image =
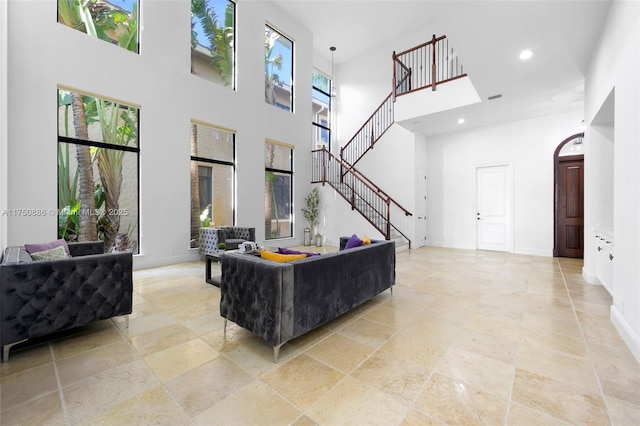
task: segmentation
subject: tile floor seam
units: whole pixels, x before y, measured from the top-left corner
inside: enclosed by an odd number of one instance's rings
[[[261,378],[260,379],[267,387],[290,404],[302,411],[305,416],[308,410],[319,402],[333,390],[337,387],[344,381],[368,359],[375,353],[376,353],[378,349],[374,349],[374,351],[358,364],[350,372],[346,374],[332,386],[321,396],[313,402],[310,406],[305,409],[298,406],[283,395],[280,394],[277,390],[273,388]],[[283,365],[289,362],[293,359],[301,355],[304,355],[318,362],[326,367],[339,371],[322,360],[317,358],[310,354],[305,353],[310,349],[315,346],[315,344],[307,348],[286,361]],[[322,340],[324,340],[334,334],[338,334],[338,328]],[[359,319],[359,316],[354,319],[355,320]],[[380,347],[385,344],[383,342]],[[354,380],[358,379],[353,378]]]
[[[430,413],[426,413],[415,406],[415,404],[426,388],[432,377],[436,372],[437,365],[441,362],[442,358],[437,362],[435,363],[428,376],[422,385],[420,389],[416,394],[411,403],[405,416],[415,410],[422,414],[426,415],[431,418],[433,418],[442,423],[443,421],[438,417],[434,417],[434,415]]]
[[[50,392],[35,397],[23,402],[21,402],[12,406],[6,408],[2,410],[0,410],[0,414],[5,413],[8,411],[25,406],[28,404],[32,403],[43,397],[45,397],[53,394],[57,392],[59,393],[59,389]],[[2,417],[1,415],[0,415],[0,421]],[[3,424],[1,423],[0,423],[1,426]]]
[[[311,419],[312,418],[307,415],[307,411],[317,404],[332,391],[336,388],[342,383],[349,377],[359,383],[363,383],[355,377],[352,377],[352,374],[365,363],[375,354],[380,351],[382,347],[394,337],[403,328],[400,328],[393,333],[388,339],[381,343],[376,347],[372,347],[375,349],[353,368],[350,372],[346,374],[328,390],[308,407],[307,409],[303,410],[303,415],[304,415]],[[322,360],[319,359],[310,354],[306,354],[307,350],[308,350],[317,345],[315,344],[300,352],[311,358],[332,369],[336,369]],[[355,317],[352,321],[348,322],[345,326],[354,322],[359,319],[364,319],[363,317],[366,313],[373,309],[368,309],[368,310]],[[339,331],[346,327],[342,327],[335,330],[330,334],[321,340],[322,341],[326,340],[330,336],[334,334],[339,334]],[[408,408],[405,417],[409,414],[410,408]],[[370,320],[368,320],[377,324],[381,323]],[[341,335],[347,338],[351,338],[343,335]],[[382,307],[382,304],[377,305]],[[391,397],[393,395],[388,395]],[[385,393],[387,392],[381,391]],[[285,398],[287,401],[289,400]]]
[[[165,384],[156,374],[153,370],[148,364],[145,360],[143,355],[138,350],[131,342],[127,336],[125,336],[123,332],[112,319],[108,319],[112,324],[113,328],[114,327],[129,346],[132,349],[137,353],[140,358],[138,359],[143,363],[145,368],[157,382],[156,386],[160,386],[165,392],[168,396],[176,405],[183,413],[187,418],[192,419],[192,418],[185,410],[182,406],[168,389]],[[109,371],[122,365],[119,365],[104,371]],[[140,393],[143,394],[149,391],[149,390]],[[97,374],[93,376],[90,377],[95,377]]]
[[[57,366],[57,362],[53,348],[52,342],[49,342],[48,345],[52,359],[52,362],[58,388],[58,392],[64,418],[67,425],[71,425],[71,423],[67,405],[62,385]]]
[[[519,332],[519,337],[516,348],[516,351],[513,362],[514,369],[511,383],[511,387],[509,393],[507,401],[507,408],[505,413],[504,426],[507,426],[513,400],[512,400],[515,383],[516,374],[518,367],[517,368],[518,355],[520,351],[522,341],[523,333],[523,315],[521,312],[519,322],[520,327]],[[527,274],[527,293],[529,288],[530,268]]]
[[[451,345],[451,341],[445,352],[438,360],[433,366],[428,376],[425,380],[420,389],[416,394],[410,405],[406,415],[410,413],[414,410],[419,412],[422,414],[434,419],[443,424],[447,424],[446,420],[442,420],[439,416],[435,418],[432,413],[427,413],[414,406],[418,399],[422,394],[426,388],[434,374],[440,374],[437,371],[438,367],[443,361],[445,355]],[[464,326],[461,327],[461,333],[464,329]]]
[[[607,401],[606,397],[603,390],[599,375],[597,372],[591,352],[590,344],[587,340],[583,330],[582,323],[578,317],[573,300],[573,298],[569,289],[565,275],[564,269],[559,258],[556,258],[560,267],[560,271],[567,294],[571,305],[573,316],[577,323],[581,337],[584,342],[586,351],[587,351],[589,362],[598,387],[599,392],[603,402],[607,416],[611,425],[614,424]]]
[[[405,355],[411,355],[400,346],[396,356],[393,352],[388,352],[382,351],[382,347],[399,333],[406,329],[407,325],[404,321],[409,312],[413,322],[420,318],[411,299],[416,298],[416,302],[420,304],[427,304],[434,301],[434,296],[438,294],[443,290],[448,291],[452,298],[457,297],[462,297],[469,300],[472,300],[476,303],[455,303],[451,305],[445,304],[442,310],[456,312],[453,316],[457,318],[459,314],[463,314],[468,311],[473,311],[478,308],[481,299],[465,295],[465,289],[464,284],[468,285],[467,289],[469,289],[474,295],[477,291],[481,294],[487,294],[490,296],[494,290],[504,290],[504,286],[492,288],[485,288],[484,279],[481,283],[472,276],[460,279],[460,285],[456,284],[451,284],[451,282],[443,279],[435,280],[431,286],[428,280],[423,282],[422,277],[423,277],[422,268],[413,268],[414,265],[422,266],[428,258],[417,253],[417,256],[405,256],[399,257],[398,267],[405,272],[406,279],[398,287],[394,288],[395,295],[404,293],[409,295],[409,297],[400,299],[394,296],[394,299],[388,298],[377,299],[371,304],[358,311],[357,315],[348,316],[345,321],[341,320],[332,325],[333,329],[328,329],[308,338],[300,339],[298,346],[290,345],[290,349],[285,352],[286,356],[282,360],[286,362],[298,356],[303,354],[318,362],[317,366],[323,365],[322,369],[326,368],[332,368],[336,371],[340,372],[343,376],[342,380],[349,380],[345,377],[351,377],[354,381],[356,375],[363,380],[355,389],[369,389],[376,392],[377,399],[384,394],[377,393],[383,389],[389,389],[388,395],[392,395],[398,398],[398,389],[385,387],[385,386],[391,379],[395,384],[407,374],[400,370],[394,373],[389,368],[388,379],[386,377],[379,380],[369,381],[365,379],[368,377],[376,377],[358,373],[362,366],[370,367],[373,364],[364,364],[370,362],[372,358],[384,355],[384,358],[390,361],[390,364],[382,363],[377,363],[378,367],[388,365],[396,366],[398,361],[388,357],[402,358],[411,359]],[[598,411],[598,415],[602,415],[602,424],[611,423],[613,418],[617,419],[616,415],[620,415],[620,408],[612,396],[609,404],[604,393],[604,389],[607,388],[607,379],[612,374],[604,374],[600,377],[597,373],[601,370],[594,368],[596,367],[600,368],[601,362],[595,363],[594,359],[600,360],[598,350],[600,343],[607,346],[602,348],[603,352],[609,347],[614,348],[613,343],[610,347],[608,341],[603,342],[599,339],[595,341],[591,333],[590,324],[601,324],[594,321],[600,321],[600,317],[594,317],[590,314],[593,308],[586,303],[579,302],[584,295],[593,295],[593,300],[600,300],[595,297],[599,294],[597,291],[591,291],[591,288],[581,281],[577,273],[577,263],[566,262],[561,259],[542,259],[539,264],[544,267],[545,271],[551,269],[547,266],[553,264],[554,268],[558,268],[558,278],[562,279],[561,287],[553,289],[549,285],[553,278],[552,273],[544,273],[541,268],[534,268],[532,263],[529,268],[527,285],[526,289],[529,289],[534,284],[532,275],[535,275],[536,289],[541,290],[537,293],[550,295],[554,294],[553,291],[561,291],[564,287],[564,292],[568,297],[568,302],[566,308],[563,303],[564,309],[571,309],[571,312],[566,312],[566,315],[560,315],[559,318],[565,318],[565,321],[571,321],[571,317],[576,324],[575,331],[575,336],[580,336],[581,342],[584,346],[585,353],[588,358],[590,365],[585,363],[583,367],[580,371],[582,375],[595,375],[599,388],[595,388],[595,383],[589,387],[581,386],[579,383],[567,382],[565,375],[560,375],[566,379],[559,382],[562,383],[567,383],[571,386],[576,386],[575,390],[568,387],[563,387],[567,392],[567,397],[562,399],[570,402],[570,394],[577,398],[588,397],[587,393],[598,399],[603,400],[594,408]],[[225,413],[227,402],[222,405],[217,405],[234,395],[237,403],[238,398],[237,393],[246,388],[245,386],[257,385],[264,386],[264,391],[286,403],[287,410],[296,410],[289,413],[293,416],[287,418],[282,424],[292,422],[289,424],[308,422],[312,418],[306,418],[311,411],[311,407],[315,407],[314,413],[317,419],[325,419],[317,421],[321,424],[326,423],[328,418],[325,414],[330,413],[333,408],[334,403],[339,402],[334,398],[339,395],[342,389],[338,389],[337,394],[334,386],[318,398],[310,398],[311,406],[305,410],[299,409],[296,405],[291,403],[289,400],[273,390],[267,384],[261,380],[260,375],[270,371],[278,367],[273,367],[264,365],[264,360],[269,358],[267,352],[261,347],[256,348],[254,340],[246,340],[242,339],[237,342],[234,340],[231,349],[235,349],[236,343],[239,343],[240,352],[230,352],[228,357],[225,353],[219,351],[221,359],[225,359],[238,367],[238,369],[248,375],[249,383],[235,392],[220,394],[223,398],[207,409],[214,407],[218,407],[211,413]],[[456,404],[455,399],[450,399],[447,396],[447,401],[440,401],[440,397],[445,395],[439,395],[439,393],[432,393],[438,388],[429,386],[430,381],[435,385],[438,380],[437,369],[442,368],[443,358],[444,354],[428,362],[426,365],[433,364],[432,368],[426,371],[421,370],[422,374],[426,373],[422,382],[418,380],[413,382],[410,389],[407,387],[405,392],[399,392],[405,398],[402,407],[398,406],[395,407],[395,414],[392,420],[388,421],[387,424],[406,424],[413,422],[434,424],[442,422],[445,423],[451,423],[457,421],[462,421],[455,410],[456,405],[452,406],[455,411],[449,411],[440,403],[449,402]],[[521,279],[525,272],[519,276],[516,274],[517,270],[523,271],[524,262],[529,258],[522,258],[517,256],[495,257],[490,254],[479,252],[470,255],[465,251],[450,250],[448,251],[436,252],[436,262],[431,264],[435,273],[439,271],[440,275],[450,278],[453,275],[446,272],[452,268],[459,268],[455,270],[463,270],[467,271],[481,269],[493,268],[498,260],[500,264],[500,269],[491,273],[495,276],[502,269],[505,277],[507,269],[511,270],[510,274],[516,279]],[[389,327],[391,332],[384,341],[379,343],[376,348],[371,347],[373,352],[362,351],[355,357],[347,357],[350,359],[335,358],[339,361],[336,365],[344,366],[346,371],[331,367],[328,363],[336,363],[333,359],[334,355],[328,357],[324,357],[319,349],[315,354],[327,360],[327,363],[311,355],[311,350],[321,343],[334,336],[343,336],[342,332],[346,330],[354,332],[359,335],[368,336],[367,331],[379,328],[376,326],[389,326],[383,322],[386,318],[388,324],[396,324],[398,328],[395,326]],[[458,414],[464,415],[467,420],[474,419],[473,422],[487,421],[488,417],[484,417],[485,408],[488,408],[504,410],[504,421],[500,421],[502,416],[495,418],[489,422],[497,425],[501,423],[508,424],[510,420],[513,422],[520,420],[526,423],[525,419],[530,418],[531,423],[536,417],[539,421],[546,422],[550,422],[557,421],[559,425],[572,420],[561,420],[553,415],[539,409],[532,408],[528,405],[513,400],[514,396],[521,398],[518,393],[520,388],[516,388],[514,381],[512,376],[512,384],[506,402],[507,406],[505,411],[500,401],[495,401],[489,406],[482,405],[476,407],[475,403],[469,404],[462,401],[458,402],[460,408],[465,409]],[[526,308],[526,306],[520,310],[518,323],[520,327],[518,335],[518,345],[514,347],[510,346],[497,346],[489,341],[489,351],[499,351],[496,355],[503,355],[495,359],[507,359],[512,356],[512,362],[517,364],[519,358],[523,362],[526,351],[526,346],[523,342],[523,338],[524,332],[523,325],[535,326],[537,322],[545,320],[542,316],[539,318],[535,316],[540,314],[547,317],[549,323],[546,327],[542,327],[546,324],[541,324],[536,329],[545,334],[550,335],[554,330],[559,331],[565,330],[557,327],[563,327],[563,324],[557,324],[552,320],[559,314],[564,314],[554,309],[556,302],[550,298],[548,305],[543,304],[542,298],[535,300],[535,304],[540,304],[540,312],[533,316],[528,317],[524,315],[522,310]],[[464,322],[455,321],[456,329],[452,329],[453,333],[450,332],[445,335],[438,333],[425,342],[431,342],[436,343],[433,339],[442,340],[442,338],[455,333],[456,337],[448,340],[448,344],[444,353],[450,352],[457,348],[482,355],[493,352],[486,352],[487,349],[476,351],[476,344],[481,344],[484,340],[479,340],[471,346],[464,346],[472,342],[464,342],[460,341],[460,344],[454,344],[464,330]],[[374,408],[370,405],[362,405],[367,403],[362,398],[354,398],[355,405],[346,411],[343,410],[343,417],[336,418],[335,416],[332,417],[335,421],[349,419],[356,422],[359,416],[366,415],[366,413],[355,413],[359,406],[361,408],[368,406],[368,409]],[[30,410],[32,406],[36,407],[40,405],[35,396],[23,404],[18,404],[21,408],[12,412],[11,417],[15,419],[13,416],[29,416],[33,417],[36,413],[27,414]],[[145,370],[151,373],[149,379],[152,381],[150,386],[155,387],[158,383],[163,387],[165,392],[173,399],[172,405],[176,405],[182,408],[176,401],[172,394],[164,387],[164,383],[157,378],[145,361]],[[169,271],[173,280],[173,275],[177,274],[181,276],[185,276],[182,271],[190,273],[192,271],[202,269],[202,263],[196,264],[188,264],[183,268],[173,268]],[[37,367],[32,367],[33,362],[22,363],[18,361],[16,365],[5,371],[14,371],[14,374],[18,374],[27,371]],[[148,275],[151,279],[147,282],[154,284],[153,278],[159,283],[163,283],[165,281],[163,277],[167,275],[167,270],[158,269],[158,273],[144,275],[145,279]],[[350,326],[361,319],[371,324],[375,324],[375,327],[365,327],[359,330],[357,327],[352,330],[348,330]],[[61,394],[57,397],[48,392],[46,399],[56,404],[56,410],[60,410],[56,415],[63,417],[63,412],[58,406],[59,402],[56,401]],[[186,423],[194,423],[195,416],[190,416],[183,410],[174,410],[178,414],[184,415]],[[204,342],[214,349],[219,346],[219,334],[208,341]],[[548,349],[562,354],[565,350],[571,349],[564,346],[558,346],[551,344]],[[60,366],[60,377],[64,379],[64,374],[62,360],[51,355],[51,356]],[[372,313],[384,306],[390,309],[395,310],[395,315],[392,311],[373,315]],[[624,378],[625,372],[622,366],[612,373],[620,376],[614,376]],[[193,273],[194,278],[190,279],[193,284],[197,280],[199,285],[202,284],[201,272],[197,277]],[[420,344],[415,349],[420,351],[425,350],[430,351],[429,347],[430,343],[424,345]],[[40,358],[33,358],[36,362],[47,362],[39,351],[34,352]],[[58,353],[57,348],[54,342],[50,342],[48,347],[49,355],[53,349]],[[517,312],[514,306],[508,306],[502,313]],[[603,328],[602,333],[607,333],[606,336],[610,333],[616,333],[611,327]],[[141,357],[140,352],[134,347],[132,352],[138,354],[133,362],[138,362]],[[73,415],[76,412],[72,401],[70,401],[69,414]],[[498,307],[495,312],[501,312],[497,303],[498,299],[490,298],[490,302]],[[88,335],[85,334],[72,336],[80,342]],[[316,386],[313,377],[309,377],[309,385],[311,389]],[[424,317],[423,322],[417,324],[417,327],[412,331],[415,333],[420,333],[420,324],[424,323]],[[601,312],[603,323],[606,317],[604,310],[598,309],[596,313]],[[100,395],[96,395],[95,397],[89,398],[99,404],[100,399]],[[412,292],[414,286],[420,287],[424,292]],[[439,321],[432,326],[437,330],[437,324],[448,324],[448,322]],[[71,345],[61,353],[65,353],[77,346]],[[517,384],[520,386],[528,387],[528,383],[521,381]],[[206,422],[211,422],[214,416],[206,416],[210,418],[202,418]],[[127,332],[116,327],[121,337]],[[60,419],[60,423],[70,424],[70,422],[65,416],[65,420]],[[601,300],[606,303],[602,306],[606,306],[609,301],[605,298],[603,293]],[[570,419],[575,417],[577,422],[581,420],[576,417],[578,413],[565,418]],[[206,293],[214,298],[220,295],[213,292]],[[469,391],[474,392],[480,388],[469,386]],[[438,318],[446,320],[452,316],[444,317],[438,313]],[[585,337],[585,334],[591,336],[592,342],[588,342]],[[552,354],[549,352],[549,362],[554,363]],[[109,422],[109,415],[100,418]],[[253,367],[245,361],[251,360],[255,365]],[[354,382],[348,381],[349,388],[353,387]],[[326,345],[325,350],[331,352],[331,347]],[[29,361],[29,354],[25,352],[26,361]],[[183,309],[189,309],[189,303],[186,303]],[[542,340],[540,342],[541,347],[547,347]],[[53,377],[51,377],[53,386],[50,388],[55,389],[56,385],[53,382]],[[553,393],[548,395],[552,400],[555,399]],[[126,339],[129,345],[133,345],[133,341]],[[61,390],[61,382],[57,386],[59,393]],[[472,263],[467,260],[471,258],[477,259]],[[118,364],[126,370],[127,366],[124,364]],[[450,382],[447,387],[454,386],[454,382]],[[502,302],[511,302],[512,299],[506,299]],[[514,367],[514,373],[517,377],[517,368]],[[76,348],[84,349],[84,345],[80,345]],[[442,388],[450,392],[455,389]],[[232,415],[227,419],[239,418]],[[571,336],[574,336],[573,330],[569,330]],[[144,302],[143,295],[138,300]],[[419,312],[423,312],[430,308],[424,308]],[[362,360],[356,364],[351,364],[360,359]],[[547,409],[547,406],[540,406],[541,409]],[[160,388],[157,388],[156,394],[160,393]],[[479,285],[483,286],[482,292],[479,289]],[[361,358],[362,354],[367,354],[365,358]],[[251,357],[245,359],[245,355],[251,355]],[[240,364],[246,365],[246,371]],[[478,382],[478,386],[483,386],[482,382]],[[620,400],[621,403],[628,404],[624,400]],[[543,287],[550,291],[543,292]],[[601,333],[597,333],[596,338],[600,337]],[[204,340],[203,336],[199,335],[197,337]],[[400,302],[391,304],[388,301]],[[412,400],[406,397],[413,395]],[[321,399],[325,403],[318,404]],[[375,319],[366,318],[369,315]],[[402,317],[396,322],[396,317]],[[65,396],[70,397],[68,391]],[[168,406],[168,399],[165,399],[167,406]],[[104,380],[109,380],[109,377],[105,377]],[[380,402],[376,405],[381,408]],[[466,417],[471,414],[475,417]],[[637,411],[629,411],[629,413],[634,413]],[[509,379],[509,374],[504,378]],[[424,253],[430,255],[430,251]],[[38,364],[37,366],[46,365],[44,364]],[[591,300],[590,297],[584,300]],[[236,361],[230,358],[235,357]],[[186,287],[187,291],[191,287]],[[498,322],[498,332],[500,327]],[[495,350],[490,347],[495,346]],[[265,371],[260,371],[263,367]],[[328,406],[326,402],[331,402]],[[395,404],[390,402],[390,406]],[[399,288],[401,291],[396,293]],[[579,313],[576,308],[581,310]],[[426,330],[423,334],[426,336]],[[607,367],[609,362],[607,358]],[[412,377],[418,377],[413,374]],[[117,414],[115,411],[111,414]],[[435,414],[429,414],[430,411]],[[410,258],[411,262],[407,262]],[[503,268],[506,264],[507,268]],[[564,269],[561,265],[565,265]],[[447,297],[447,301],[451,301]],[[611,362],[615,362],[612,358]],[[306,388],[302,388],[304,392]],[[541,261],[544,260],[544,265]],[[424,284],[428,281],[429,284]],[[594,305],[593,309],[597,308]],[[581,323],[580,319],[584,320]],[[182,324],[182,321],[177,322]],[[309,405],[309,402],[304,403]],[[416,408],[421,406],[421,409]],[[432,290],[430,293],[428,289]],[[570,354],[573,352],[566,352]],[[140,402],[138,397],[138,404]],[[163,286],[168,284],[162,284]],[[89,377],[94,377],[95,375]]]
[[[306,409],[303,408],[297,405],[287,397],[283,395],[277,390],[272,387],[267,383],[259,377],[255,379],[264,385],[272,392],[288,404],[301,413],[301,416],[305,416],[307,410],[313,406],[319,400],[323,398],[326,394],[321,396],[312,404]],[[327,393],[334,388],[332,387]],[[225,397],[224,400],[225,400],[229,397]],[[250,384],[246,385],[247,386]]]

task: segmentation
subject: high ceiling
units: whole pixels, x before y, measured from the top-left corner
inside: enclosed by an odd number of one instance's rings
[[[405,34],[424,30],[428,40],[431,34],[446,34],[482,100],[481,103],[417,119],[411,125],[412,129],[428,135],[463,129],[456,122],[459,117],[465,117],[464,128],[472,128],[551,113],[560,113],[582,105],[584,97],[584,77],[608,12],[610,0],[507,0],[497,1],[475,0],[390,0],[386,1],[352,0],[333,1],[317,0],[273,0],[279,7],[313,33],[315,51],[330,59],[329,46],[337,46],[340,53],[335,55],[336,67]],[[535,55],[525,63],[517,55],[525,48],[533,50]],[[502,94],[499,100],[487,101],[487,97]]]

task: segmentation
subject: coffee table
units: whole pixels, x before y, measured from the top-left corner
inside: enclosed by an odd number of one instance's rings
[[[237,252],[240,250],[227,250],[222,253],[218,252],[210,253],[206,253],[205,256],[206,265],[205,272],[205,280],[206,282],[220,288],[221,275],[211,276],[211,261],[221,262],[221,256],[225,253]],[[251,251],[244,254],[260,257],[260,251]]]

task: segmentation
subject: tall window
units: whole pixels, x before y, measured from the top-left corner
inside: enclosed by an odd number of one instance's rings
[[[139,249],[139,140],[139,110],[134,107],[65,90],[58,90],[58,198],[59,216],[58,236],[69,241],[87,241],[104,240],[106,251],[131,249],[135,254]]]
[[[200,227],[215,226],[234,226],[234,218],[235,133],[200,123],[191,123],[191,247],[197,247]]]
[[[138,35],[139,9],[137,0],[58,0],[58,22],[100,39],[119,46],[133,52],[139,52]]]
[[[331,125],[330,121],[331,113],[331,79],[327,76],[315,70],[313,70],[312,88],[313,138],[314,149],[321,149],[324,145],[330,152],[331,144]]]
[[[293,42],[289,39],[268,25],[265,25],[265,101],[270,104],[282,109],[293,112]]]
[[[293,148],[287,145],[266,141],[265,146],[265,239],[293,237],[292,187],[293,177]]]
[[[235,2],[227,0],[191,0],[191,73],[211,81],[235,89]]]

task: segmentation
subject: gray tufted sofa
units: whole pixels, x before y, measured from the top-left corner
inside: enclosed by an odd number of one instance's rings
[[[353,309],[394,285],[395,281],[395,244],[390,241],[372,241],[371,245],[342,250],[347,240],[343,237],[341,241],[341,251],[284,263],[265,260],[249,254],[227,253],[221,259],[222,267],[220,312],[225,321],[229,320],[259,336],[274,348],[274,361],[278,361],[279,349],[285,343]]]
[[[226,249],[229,250],[237,249],[242,242],[251,241],[255,242],[255,228],[251,227],[243,227],[231,226],[229,227],[216,227],[200,228],[199,239],[199,252],[201,256],[205,254],[218,252],[217,244],[223,241],[226,245]]]
[[[0,266],[0,341],[3,351],[3,361],[7,361],[9,350],[12,346],[23,341],[120,315],[130,314],[132,310],[132,254],[128,252],[104,254],[104,246],[102,241],[94,242],[67,244],[72,258],[48,261],[33,261],[24,247],[9,247],[5,250]]]

